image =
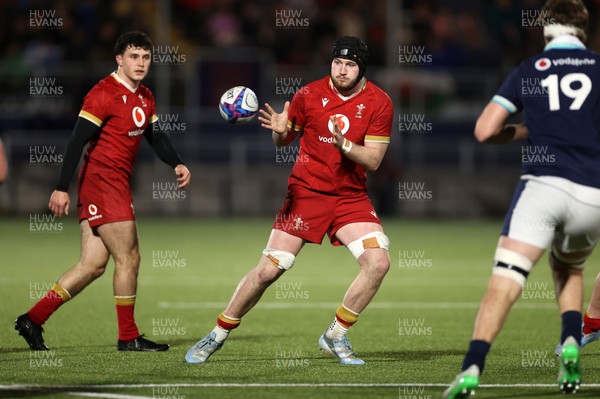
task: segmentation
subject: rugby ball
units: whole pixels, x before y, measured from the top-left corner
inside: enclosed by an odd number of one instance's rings
[[[219,105],[219,110],[222,117],[231,124],[243,124],[248,122],[254,118],[258,110],[258,100],[256,95],[250,88],[243,86],[236,86],[226,91],[221,97]]]

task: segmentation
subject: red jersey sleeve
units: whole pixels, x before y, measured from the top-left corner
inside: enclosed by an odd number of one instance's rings
[[[108,96],[108,93],[97,84],[86,96],[84,99],[83,105],[80,111],[79,116],[93,123],[99,127],[101,127],[104,122],[110,115]]]
[[[298,90],[292,99],[291,104],[288,110],[288,129],[292,131],[297,134],[302,131],[305,123],[305,107],[306,97],[308,90],[302,89]]]
[[[375,117],[369,127],[364,139],[364,142],[386,143],[390,143],[390,137],[393,120],[393,106],[391,100],[387,94],[382,93],[380,112]]]

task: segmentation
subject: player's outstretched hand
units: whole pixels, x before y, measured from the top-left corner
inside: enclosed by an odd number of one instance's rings
[[[283,111],[280,113],[276,113],[271,106],[267,102],[265,105],[266,110],[262,109],[259,110],[260,114],[258,118],[261,123],[261,126],[274,132],[278,134],[283,134],[287,132],[288,110],[291,102],[287,101],[285,102]]]
[[[175,172],[178,177],[177,180],[179,183],[178,188],[182,189],[187,187],[189,185],[191,177],[191,173],[190,172],[186,166],[182,164],[180,164],[175,167]]]
[[[50,210],[55,216],[60,217],[64,215],[68,215],[70,200],[69,194],[66,192],[55,190],[51,195],[48,206]]]
[[[330,120],[333,126],[333,133],[332,133],[334,138],[333,145],[337,148],[341,148],[344,142],[344,138],[338,123],[338,120],[335,115],[331,115]]]

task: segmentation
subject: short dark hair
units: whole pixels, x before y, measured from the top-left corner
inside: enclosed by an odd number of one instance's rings
[[[583,41],[586,41],[586,30],[589,16],[588,11],[584,3],[580,0],[548,0],[543,7],[540,16],[545,25],[549,23],[556,24],[575,27],[577,31],[577,37]]]
[[[153,44],[149,37],[146,33],[138,31],[132,31],[121,34],[117,40],[114,49],[114,55],[123,55],[126,50],[130,47],[137,48],[143,48],[141,49],[152,51]]]

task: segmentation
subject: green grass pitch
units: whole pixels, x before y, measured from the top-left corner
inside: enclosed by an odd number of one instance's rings
[[[45,325],[45,339],[52,352],[30,352],[13,328],[15,317],[26,311],[79,256],[78,229],[74,216],[40,225],[40,219],[24,216],[0,220],[1,286],[0,317],[0,397],[55,397],[172,398],[353,398],[426,399],[438,397],[459,370],[480,299],[490,274],[493,253],[501,225],[501,220],[475,222],[383,220],[384,229],[392,242],[390,252],[392,267],[372,305],[361,316],[348,335],[358,355],[368,363],[362,367],[344,366],[318,350],[317,340],[332,319],[346,289],[358,271],[357,263],[343,247],[306,245],[293,268],[266,292],[257,308],[249,313],[221,350],[204,365],[190,365],[183,362],[185,350],[213,328],[217,314],[223,310],[241,276],[255,265],[270,233],[271,219],[154,219],[141,216],[138,221],[142,260],[136,310],[137,325],[148,338],[172,345],[165,353],[125,353],[116,351],[116,319],[112,289],[112,260],[105,275],[60,309]],[[555,382],[558,366],[553,350],[561,331],[546,256],[532,274],[522,296],[489,355],[477,398],[533,398],[560,397]],[[578,397],[600,397],[600,344],[593,344],[583,350],[584,383]],[[599,269],[597,254],[587,263],[586,299]],[[6,389],[10,385],[38,385],[46,389],[38,391]]]

